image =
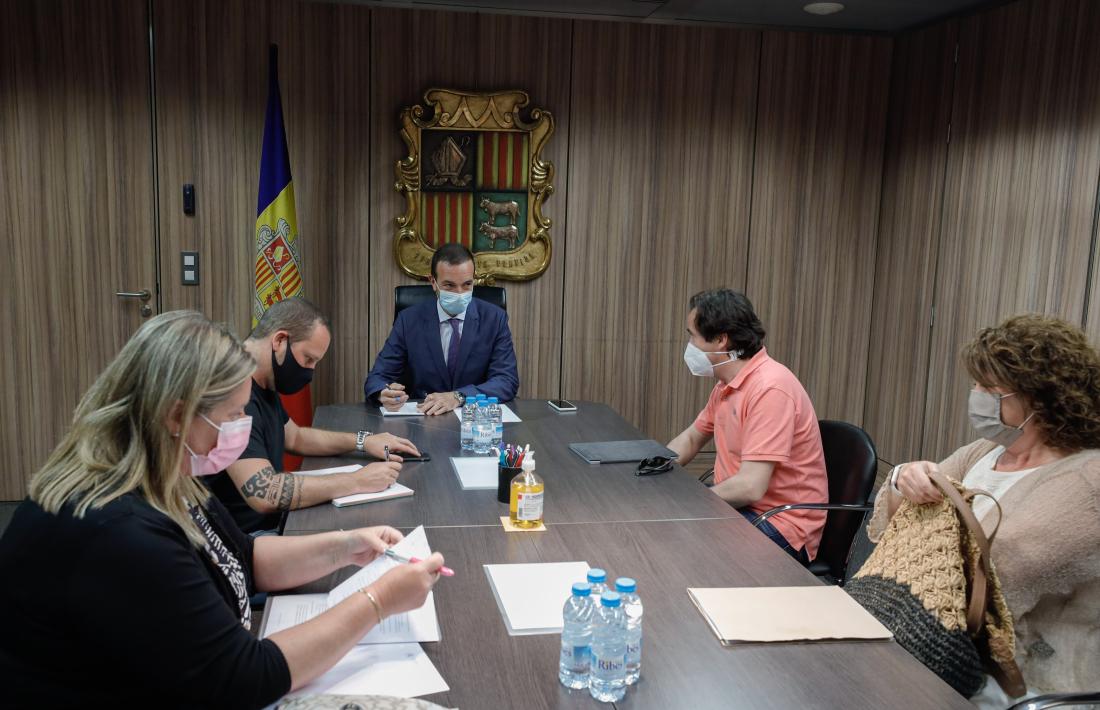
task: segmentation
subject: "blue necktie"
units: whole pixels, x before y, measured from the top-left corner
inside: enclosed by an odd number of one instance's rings
[[[447,321],[450,325],[451,329],[451,337],[448,348],[447,359],[448,371],[453,382],[457,368],[460,340],[460,336],[459,325],[462,321],[457,318],[452,318]]]

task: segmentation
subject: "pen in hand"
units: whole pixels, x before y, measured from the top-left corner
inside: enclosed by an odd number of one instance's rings
[[[388,445],[387,445],[385,446],[384,447],[384,455],[383,460],[385,461],[389,461],[390,459],[390,451]]]
[[[418,558],[414,557],[406,557],[395,552],[391,547],[385,550],[385,555],[399,562],[406,563],[416,563],[422,561]],[[446,566],[442,566],[439,571],[440,575],[449,577],[454,576],[454,571]]]

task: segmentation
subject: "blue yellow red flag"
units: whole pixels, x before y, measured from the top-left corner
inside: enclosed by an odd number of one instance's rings
[[[278,48],[271,44],[269,59],[269,85],[260,169],[255,237],[255,286],[252,313],[253,327],[269,306],[281,300],[302,295],[303,286],[300,268],[301,263],[293,184],[278,79]],[[312,422],[311,394],[308,386],[296,394],[282,397],[284,406],[294,421],[301,426],[309,426]],[[295,470],[302,459],[288,455],[284,463],[285,470]]]

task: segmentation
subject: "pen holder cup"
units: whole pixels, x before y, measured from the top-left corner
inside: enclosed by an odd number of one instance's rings
[[[509,503],[510,497],[510,486],[511,482],[516,476],[520,474],[522,469],[519,467],[512,467],[500,466],[498,463],[498,481],[497,498],[500,503]]]

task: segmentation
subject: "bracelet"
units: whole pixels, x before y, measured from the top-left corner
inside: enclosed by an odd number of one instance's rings
[[[366,588],[361,588],[359,591],[365,594],[375,610],[379,624],[383,621],[384,617],[381,606],[371,591]]]
[[[891,472],[889,479],[889,486],[893,493],[899,496],[903,495],[897,487],[897,480],[903,465],[899,463]]]

